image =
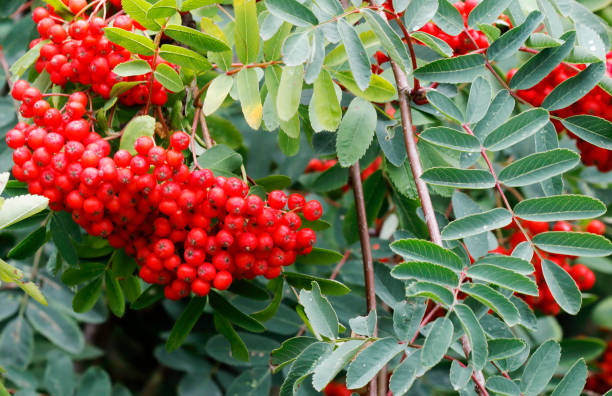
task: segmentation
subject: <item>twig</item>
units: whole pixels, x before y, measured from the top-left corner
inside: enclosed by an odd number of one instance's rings
[[[161,123],[166,133],[170,131],[165,121],[165,119],[162,112],[161,106],[155,106],[155,110],[159,120]]]
[[[203,135],[206,146],[207,149],[211,148],[214,144],[213,140],[212,140],[206,120],[204,115],[202,111],[200,111],[199,117]]]
[[[376,296],[374,282],[374,278],[373,261],[370,242],[370,238],[368,228],[363,189],[360,173],[359,163],[358,162],[350,167],[350,176],[355,202],[355,208],[358,220],[359,234],[362,253],[364,278],[365,280],[367,313],[376,310]],[[369,382],[369,396],[377,396],[377,378],[375,377]],[[377,334],[377,327],[375,326],[373,334],[375,337]]]
[[[235,19],[221,4],[217,4],[218,9],[228,17],[231,21],[235,21]]]
[[[192,126],[190,143],[193,161],[194,166],[199,169],[201,168],[197,160],[197,158],[195,150],[195,138],[197,135],[197,127],[199,119],[199,114],[201,110],[201,108],[200,107],[196,107],[193,121]]]
[[[159,51],[160,42],[164,32],[168,19],[167,17],[165,24],[161,28],[160,32],[157,33],[154,40],[155,51],[152,60],[152,64],[153,70],[151,70],[148,97],[146,105],[144,110],[144,114],[147,115],[151,104],[154,81],[154,69],[156,68],[156,64]]]
[[[330,280],[334,280],[336,278],[340,271],[343,266],[346,262],[351,253],[350,249],[345,252],[345,253],[341,260],[337,264],[329,278]]]

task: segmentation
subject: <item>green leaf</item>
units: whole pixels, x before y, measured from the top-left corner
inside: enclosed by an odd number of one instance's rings
[[[561,349],[558,343],[552,340],[549,340],[542,344],[533,354],[527,362],[521,378],[520,387],[521,392],[526,396],[534,396],[542,392],[552,377],[554,373],[560,358]]]
[[[405,46],[398,34],[392,29],[385,19],[384,19],[374,11],[366,8],[362,12],[368,24],[379,39],[381,44],[388,56],[400,66],[403,70],[411,70],[411,62]]]
[[[498,360],[505,359],[509,357],[513,356],[523,351],[526,346],[525,342],[519,339],[513,338],[496,338],[488,341],[489,356],[488,357],[489,360]]]
[[[421,351],[420,349],[413,352],[404,359],[395,369],[389,381],[389,388],[395,396],[401,396],[407,393],[412,386],[416,378],[417,372],[421,370],[421,364],[420,360],[421,356]]]
[[[311,10],[306,7],[295,0],[265,0],[266,7],[270,13],[296,26],[305,27],[318,24],[318,20]]]
[[[36,61],[40,56],[40,50],[43,45],[45,45],[45,41],[41,41],[27,51],[27,52],[11,65],[9,72],[13,81],[17,81]]]
[[[441,39],[437,37],[424,32],[417,31],[410,34],[412,38],[417,40],[434,51],[435,52],[444,57],[449,57],[453,55],[453,50],[446,42]]]
[[[306,63],[309,59],[311,53],[309,36],[307,32],[297,32],[288,36],[283,43],[281,51],[284,62],[286,66],[297,66]]]
[[[130,32],[120,28],[110,27],[106,27],[104,30],[107,38],[112,42],[117,44],[133,53],[148,56],[155,54],[155,45],[151,39],[140,34]]]
[[[457,361],[458,360],[453,360],[451,364],[450,372],[449,376],[451,384],[454,390],[460,390],[465,388],[471,378],[473,371],[470,366],[464,366]]]
[[[40,212],[46,208],[49,200],[46,197],[38,195],[22,195],[6,199],[1,203],[0,210],[0,230],[34,215]]]
[[[551,253],[563,254],[586,257],[600,257],[612,254],[612,243],[603,236],[590,233],[568,232],[553,232],[539,233],[533,237],[533,242],[541,249]]]
[[[146,61],[142,60],[133,60],[118,64],[113,70],[114,73],[124,77],[140,75],[148,73],[151,71],[151,67]]]
[[[123,81],[118,83],[114,84],[109,94],[111,98],[115,98],[126,92],[130,89],[145,82],[146,81]]]
[[[209,295],[211,307],[219,314],[230,321],[246,330],[253,332],[261,332],[265,331],[265,327],[260,322],[248,315],[242,312],[228,301],[224,296],[213,290],[212,289]]]
[[[564,108],[574,103],[583,97],[594,88],[600,80],[605,75],[606,69],[606,65],[602,62],[590,64],[587,68],[576,75],[564,81],[556,87],[547,95],[541,106],[551,111]]]
[[[429,184],[452,187],[472,189],[488,189],[495,186],[495,180],[491,174],[488,171],[476,169],[459,169],[451,167],[439,167],[426,170],[422,175],[422,179]]]
[[[344,44],[340,44],[335,48],[333,50],[329,51],[324,60],[325,65],[328,67],[335,67],[344,64],[348,60],[348,56]],[[366,49],[367,50],[373,50],[379,46],[380,46],[380,42],[377,36],[371,30],[367,30],[359,34],[360,40]]]
[[[479,140],[475,137],[448,127],[433,127],[425,130],[418,136],[422,139],[436,145],[464,152],[480,152],[481,147]]]
[[[26,316],[34,329],[58,347],[72,354],[77,354],[84,348],[84,340],[82,332],[76,323],[53,308],[49,307],[44,307],[36,303],[28,303],[26,310]]]
[[[492,94],[492,89],[488,80],[481,76],[478,76],[472,83],[466,110],[466,123],[471,124],[480,121],[486,114],[491,104]]]
[[[150,30],[155,31],[159,31],[161,27],[157,22],[147,17],[148,10],[153,6],[145,0],[121,0],[121,4],[124,11],[132,18],[143,26]]]
[[[349,72],[338,72],[333,70],[329,70],[334,78],[343,86],[357,96],[372,102],[386,102],[395,97],[396,93],[394,85],[379,75],[372,74],[370,86],[364,91],[359,89],[351,73]]]
[[[580,396],[586,382],[587,374],[587,367],[584,359],[579,359],[571,368],[555,388],[550,396]]]
[[[87,369],[80,379],[76,396],[100,395],[101,396],[110,396],[111,392],[111,381],[109,375],[101,368],[97,366],[92,366]]]
[[[494,130],[504,123],[511,114],[515,106],[515,102],[514,100],[507,90],[499,90],[489,107],[484,117],[474,126],[473,131],[475,135],[482,141]]]
[[[114,315],[118,317],[122,317],[125,312],[125,300],[124,296],[123,291],[115,275],[110,271],[105,271],[105,277],[106,295],[108,303],[109,308]]]
[[[32,359],[34,350],[34,334],[31,327],[22,316],[18,316],[4,324],[2,332],[0,334],[0,364],[6,366],[10,366],[24,370],[26,369]]]
[[[460,56],[436,60],[414,70],[414,76],[419,79],[429,81],[434,81],[444,83],[454,83],[471,82],[478,76],[484,74],[485,68],[484,58],[480,55],[476,54]],[[439,0],[446,2],[448,0]]]
[[[157,19],[165,18],[169,17],[173,15],[177,12],[177,7],[176,0],[159,0],[153,4],[151,8],[147,12],[147,17],[154,20]]]
[[[428,92],[427,93],[427,97],[431,105],[433,106],[443,114],[450,118],[458,123],[462,123],[464,116],[463,112],[459,109],[455,103],[445,95],[437,91],[433,90]]]
[[[235,23],[234,36],[237,56],[243,64],[247,64],[254,63],[257,59],[259,51],[259,30],[257,18],[256,0],[234,0],[233,5],[235,17]],[[228,46],[227,50],[231,49]]]
[[[283,70],[280,81],[276,103],[277,113],[281,121],[289,121],[297,112],[300,103],[300,99],[302,91],[302,85],[304,70],[302,65],[296,66],[287,66],[283,68]]]
[[[341,344],[330,354],[318,363],[314,370],[313,377],[313,386],[317,391],[321,391],[325,388],[327,384],[331,382],[344,367],[363,347],[366,341],[356,340],[350,340]]]
[[[553,48],[561,46],[565,42],[561,39],[557,39],[545,33],[534,32],[526,41],[525,46],[529,48],[540,49]]]
[[[467,274],[470,278],[480,280],[500,286],[507,289],[515,291],[519,293],[538,296],[538,288],[534,281],[523,275],[508,269],[488,264],[475,264],[468,268]]]
[[[296,263],[307,265],[329,265],[338,263],[344,256],[338,252],[331,250],[320,248],[314,247],[309,255],[303,256],[299,256],[296,261]]]
[[[427,302],[425,299],[417,298],[409,299],[400,302],[393,307],[393,326],[395,334],[400,340],[411,341],[417,332],[426,310],[427,306]]]
[[[576,115],[561,120],[563,126],[580,138],[596,146],[604,148],[608,150],[612,150],[612,123],[606,119],[588,115]]]
[[[160,63],[157,67],[154,73],[155,79],[168,90],[172,92],[181,92],[184,88],[183,83],[180,77],[176,71],[171,67],[164,63]]]
[[[509,379],[502,376],[492,376],[487,379],[486,384],[486,388],[493,392],[497,395],[508,396],[520,396],[521,393],[519,387],[516,383]]]
[[[269,282],[267,288],[273,293],[273,298],[269,305],[265,308],[259,311],[252,314],[251,317],[260,322],[265,322],[273,318],[277,311],[281,303],[283,296],[284,279],[279,277],[274,279]]]
[[[418,239],[401,239],[393,242],[389,245],[392,251],[407,260],[411,260],[427,262],[440,265],[458,272],[463,269],[464,265],[459,256],[450,250],[444,248],[432,242]]]
[[[544,49],[527,61],[513,76],[509,83],[510,88],[515,89],[529,89],[541,81],[554,70],[557,66],[569,53],[575,44],[576,31],[571,31],[564,34],[561,38],[564,42],[561,46],[557,47],[549,48]]]
[[[454,271],[440,265],[423,262],[406,262],[396,265],[391,272],[392,277],[403,280],[410,279],[416,279],[420,281],[425,281],[446,286],[454,287],[458,286],[459,280],[457,275]]]
[[[371,103],[358,97],[352,100],[343,118],[338,131],[336,143],[339,163],[344,167],[351,166],[363,156],[371,143],[376,125],[376,112]]]
[[[46,241],[46,227],[40,227],[28,235],[8,252],[7,257],[14,259],[21,259],[26,258],[34,254]]]
[[[595,198],[583,195],[559,195],[547,197],[527,199],[518,203],[514,208],[514,211],[517,216],[526,220],[535,221],[544,221],[548,222],[566,220],[578,220],[598,217],[606,213],[606,207],[602,202]]]
[[[155,131],[155,118],[145,115],[133,118],[126,126],[120,141],[120,149],[124,149],[135,155],[137,150],[134,149],[134,145],[137,139],[142,136],[153,136]]]
[[[497,151],[505,149],[521,141],[534,134],[544,127],[549,121],[549,115],[546,110],[539,108],[535,108],[523,112],[511,118],[507,121],[488,134],[484,141],[484,146],[491,151]]]
[[[274,367],[272,372],[276,372],[288,364],[292,363],[297,357],[303,351],[310,345],[318,341],[314,338],[310,337],[295,337],[284,341],[280,347],[271,352],[270,363]]]
[[[207,298],[203,297],[192,297],[186,307],[176,321],[171,330],[165,346],[167,352],[171,352],[179,348],[183,343],[201,316],[207,303]]]
[[[534,30],[540,25],[544,18],[543,14],[538,11],[532,11],[527,17],[525,21],[520,25],[512,29],[501,36],[491,44],[487,50],[487,56],[489,60],[501,60],[513,55],[517,52]]]
[[[236,80],[238,90],[238,94],[245,119],[248,125],[255,130],[259,129],[262,120],[263,110],[259,89],[259,83],[255,69],[246,69],[246,68],[237,73]]]
[[[371,66],[366,50],[356,30],[348,23],[344,19],[340,19],[337,25],[338,31],[346,50],[349,66],[356,83],[360,90],[366,90],[370,84],[372,75]],[[330,96],[333,98],[335,96],[335,92],[330,92]]]
[[[572,150],[566,149],[555,149],[547,151],[532,154],[510,164],[499,173],[499,181],[503,184],[514,187],[530,185],[547,180],[557,175],[563,174],[577,166],[580,161],[580,156]]]
[[[428,282],[417,282],[412,284],[406,288],[406,296],[417,296],[426,297],[447,306],[451,306],[453,302],[454,298],[453,293],[445,287],[440,285]]]
[[[264,367],[256,367],[242,372],[231,384],[227,389],[226,394],[228,396],[252,396],[265,395],[269,394],[272,383],[272,377],[268,368]],[[196,377],[195,391],[198,392],[205,388],[208,392],[211,386],[218,389],[211,377],[208,381],[211,384],[203,383]],[[221,395],[220,390],[217,394]]]
[[[197,73],[201,73],[212,68],[212,64],[204,57],[196,52],[179,46],[168,44],[163,44],[159,50],[159,56],[165,60],[182,67],[196,71]],[[208,90],[210,91],[210,86]]]
[[[542,271],[545,280],[555,300],[563,310],[571,314],[576,314],[580,309],[582,301],[580,292],[573,278],[562,268],[552,261],[544,259],[546,260],[542,260]]]
[[[601,327],[608,329],[612,328],[612,297],[607,297],[598,302],[593,311],[591,317],[594,323]]]
[[[404,13],[404,25],[408,31],[414,31],[420,28],[433,18],[437,11],[438,5],[438,0],[411,0],[408,5]]]
[[[421,353],[421,365],[425,368],[430,368],[436,365],[445,355],[451,343],[454,330],[454,327],[451,321],[445,317],[440,317],[433,322],[429,333],[425,339]]]
[[[62,352],[55,350],[51,350],[47,355],[47,360],[43,380],[44,386],[52,396],[68,395],[72,395],[75,387],[75,375],[73,371],[73,365],[72,361],[68,355]]]
[[[342,111],[335,89],[333,81],[327,70],[322,70],[314,83],[313,92],[310,104],[310,109],[314,113],[321,128],[328,131],[335,131],[338,127],[342,118]]]
[[[433,18],[433,21],[442,31],[451,36],[455,36],[461,33],[464,27],[464,23],[463,16],[459,12],[456,7],[447,0],[438,0],[438,8],[436,13]]]
[[[293,363],[280,389],[279,396],[291,396],[295,395],[301,382],[314,371],[319,362],[331,353],[332,347],[333,345],[321,342],[317,342],[306,347]]]
[[[514,271],[515,272],[526,275],[530,274],[534,272],[534,268],[532,264],[528,261],[522,258],[502,255],[487,255],[475,262],[473,265],[483,264],[487,264],[492,265]]]
[[[311,287],[311,282],[314,281],[318,284],[322,292],[327,295],[336,295],[334,296],[344,295],[350,292],[349,288],[343,284],[337,281],[299,273],[287,271],[283,271],[283,275],[289,284],[299,289]]]
[[[468,294],[487,306],[503,318],[502,319],[510,326],[513,326],[519,322],[519,313],[517,309],[505,296],[488,286],[483,284],[468,283],[470,284],[463,284],[460,289],[467,294]]]
[[[468,26],[473,27],[479,24],[491,24],[495,22],[502,13],[510,4],[511,0],[484,0],[476,6],[470,13],[468,19]]]
[[[215,112],[222,104],[232,88],[234,81],[232,77],[225,74],[220,74],[212,80],[211,84],[207,90],[203,105],[202,112],[207,116]]]
[[[185,44],[193,49],[204,53],[208,51],[215,52],[223,52],[232,49],[224,41],[212,35],[181,25],[169,24],[164,31],[166,35],[181,43]],[[255,1],[253,0],[244,0],[247,1]]]
[[[321,290],[317,282],[312,282],[312,291],[301,290],[299,294],[299,303],[303,306],[315,336],[320,339],[323,337],[330,339],[336,338],[338,334],[338,318],[334,310],[326,297],[321,295]]]
[[[488,352],[487,340],[484,331],[475,314],[469,306],[462,304],[458,304],[454,306],[454,311],[468,337],[471,347],[471,363],[476,370],[482,370],[487,362]]]
[[[72,306],[75,312],[82,313],[91,310],[99,299],[101,293],[102,283],[102,277],[98,277],[83,287],[78,290],[73,299]]]
[[[230,344],[231,356],[236,359],[241,361],[248,362],[249,360],[249,353],[246,345],[235,330],[229,320],[217,311],[214,311],[213,317],[215,329],[227,339]]]
[[[466,216],[453,221],[443,228],[441,235],[443,240],[449,240],[460,239],[481,234],[481,233],[503,227],[511,223],[512,219],[511,213],[507,210],[503,208],[496,208],[491,210],[484,212]]]
[[[376,341],[358,354],[347,369],[346,384],[348,389],[357,389],[364,386],[393,358],[404,350],[405,345],[400,343],[393,337],[387,337]]]

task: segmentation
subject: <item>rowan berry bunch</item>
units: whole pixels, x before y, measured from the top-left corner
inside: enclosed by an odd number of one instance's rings
[[[554,111],[553,114],[563,118],[581,114],[593,115],[608,120],[612,120],[612,96],[599,87],[595,87],[581,99],[568,107]],[[519,96],[535,106],[541,106],[544,99],[555,87],[567,79],[576,75],[579,71],[565,64],[560,64],[543,80],[530,89],[516,91]],[[580,151],[583,163],[588,166],[595,166],[602,172],[612,171],[612,153],[604,148],[598,147],[579,138],[571,132],[567,131],[568,136],[577,141],[577,147]],[[607,75],[612,77],[612,51],[607,56]],[[562,132],[564,128],[558,120],[552,120],[558,132]],[[506,76],[509,82],[518,69],[511,69]],[[585,69],[587,65],[577,65],[577,69],[581,70]]]
[[[77,15],[71,22],[67,22],[58,17],[52,9],[40,7],[34,9],[32,16],[41,37],[30,42],[30,49],[43,41],[39,57],[35,64],[36,72],[41,73],[45,70],[49,73],[51,82],[62,87],[70,83],[91,86],[92,91],[104,98],[108,99],[114,86],[122,82],[143,82],[130,88],[118,97],[123,105],[143,105],[149,100],[156,105],[163,105],[167,100],[167,91],[153,76],[152,72],[141,75],[122,77],[112,71],[117,65],[135,59],[145,60],[153,71],[159,63],[164,63],[178,70],[176,66],[157,57],[140,55],[134,55],[129,51],[110,41],[104,35],[104,30],[110,22],[98,16],[87,16],[85,11],[88,4],[82,0],[71,0],[68,5],[73,13]],[[112,26],[128,31],[145,30],[142,26],[127,15],[120,15],[111,20]]]
[[[558,254],[550,254],[541,252],[542,257],[555,263],[565,270],[574,280],[581,291],[585,291],[590,289],[594,286],[596,279],[595,275],[586,265],[579,263],[571,264],[577,257]],[[532,262],[535,268],[534,276],[539,289],[539,296],[524,296],[524,300],[533,308],[537,308],[542,312],[546,314],[557,315],[560,311],[560,307],[555,301],[544,279],[541,264],[541,259],[539,255],[534,255]],[[521,226],[532,236],[545,232],[552,231],[560,231],[565,232],[576,231],[575,226],[565,221],[559,221],[553,224],[551,230],[549,222],[526,221],[522,221]],[[509,238],[509,250],[501,246],[490,252],[505,255],[509,255],[518,244],[527,240],[522,231],[513,223],[510,227],[513,231]],[[605,234],[605,226],[600,220],[591,220],[585,228],[584,231],[601,235]]]
[[[27,183],[30,193],[46,196],[53,211],[65,210],[90,234],[108,239],[110,245],[136,257],[140,270],[139,275],[145,282],[165,285],[166,298],[179,299],[193,293],[203,296],[213,287],[220,290],[227,289],[234,279],[251,278],[262,275],[270,279],[280,275],[282,267],[294,263],[297,255],[309,254],[316,240],[314,230],[302,226],[301,214],[307,221],[316,221],[322,214],[322,205],[316,200],[307,201],[301,194],[286,195],[283,191],[272,191],[265,200],[256,195],[249,195],[249,186],[239,178],[216,176],[208,169],[188,169],[182,152],[189,148],[190,138],[185,132],[176,132],[170,137],[168,149],[157,145],[152,137],[139,137],[134,144],[135,155],[121,148],[111,157],[111,145],[93,130],[91,123],[84,117],[88,98],[81,92],[71,94],[63,111],[51,107],[38,90],[24,81],[17,81],[12,92],[14,99],[21,101],[22,113],[34,115],[34,124],[19,123],[5,135],[7,144],[13,151],[13,174],[16,179]]]
[[[602,394],[612,389],[612,341],[609,341],[602,357],[595,364],[599,369],[599,371],[591,374],[588,378],[585,388],[586,389]]]

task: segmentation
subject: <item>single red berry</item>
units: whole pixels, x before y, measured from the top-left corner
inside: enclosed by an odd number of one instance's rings
[[[322,215],[322,207],[319,201],[315,200],[309,200],[305,205],[303,211],[304,216],[306,220],[311,221],[315,221],[319,219]]]
[[[275,191],[270,192],[268,196],[268,204],[271,208],[276,209],[283,209],[287,203],[287,197],[284,192],[283,192],[279,190],[275,190]]]
[[[216,274],[216,275],[213,281],[213,285],[216,289],[221,290],[225,290],[231,285],[232,281],[232,276],[229,272],[225,271],[221,271]]]
[[[588,224],[586,228],[586,231],[590,233],[599,234],[597,235],[602,235],[606,232],[606,227],[604,223],[599,220],[591,220]]]

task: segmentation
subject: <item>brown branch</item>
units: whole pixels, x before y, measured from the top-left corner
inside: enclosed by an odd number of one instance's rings
[[[367,313],[376,310],[376,296],[375,292],[373,263],[367,219],[359,164],[358,162],[350,167],[350,176],[355,202],[355,208],[357,216],[362,254],[366,293]],[[368,391],[370,396],[377,396],[377,379],[375,376],[369,383]],[[375,337],[377,334],[377,327],[375,326],[373,334]]]
[[[6,81],[9,87],[9,91],[13,90],[12,89],[12,82],[10,78],[10,72],[9,68],[8,63],[4,54],[3,47],[4,46],[0,45],[0,65],[4,71]]]
[[[351,253],[350,249],[348,249],[345,253],[341,260],[337,264],[329,278],[330,280],[334,280],[336,278],[340,271],[343,266],[346,262]]]
[[[200,111],[199,117],[203,135],[207,150],[208,149],[212,147],[213,147],[214,143],[211,137],[207,123],[203,111]]]

